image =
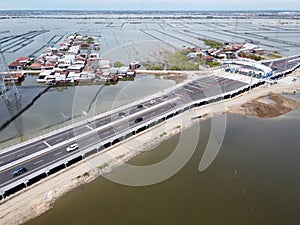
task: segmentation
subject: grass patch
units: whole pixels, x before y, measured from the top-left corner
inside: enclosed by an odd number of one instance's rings
[[[150,64],[147,64],[146,67],[147,70],[163,70],[164,68],[164,67],[162,63],[158,63],[154,65]]]
[[[177,51],[174,53],[166,53],[164,61],[159,61],[155,63],[147,63],[145,66],[147,70],[167,70],[180,71],[184,71],[186,70],[191,71],[198,70],[199,68],[199,63],[200,57],[196,57],[192,59],[189,58],[188,55],[191,51],[189,50],[184,49],[184,50]]]
[[[179,71],[186,70],[198,70],[199,68],[197,57],[192,60],[188,57],[188,54],[191,52],[188,50],[182,50],[169,55],[169,70],[175,70]]]
[[[211,48],[223,48],[223,43],[221,43],[217,41],[209,39],[205,39],[199,38],[199,40],[204,41],[205,45],[209,46]]]
[[[207,62],[205,63],[211,67],[218,67],[222,64],[219,62]]]
[[[117,61],[114,63],[114,67],[118,68],[124,66],[124,64],[119,61]]]
[[[271,59],[273,59],[282,58],[283,56],[276,52],[270,52],[272,53],[268,53],[268,57]]]

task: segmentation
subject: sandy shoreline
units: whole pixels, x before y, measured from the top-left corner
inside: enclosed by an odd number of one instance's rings
[[[263,86],[242,94],[235,98],[219,103],[215,103],[215,105],[221,104],[225,107],[220,107],[219,111],[211,111],[216,108],[209,106],[192,109],[157,126],[115,145],[99,155],[95,155],[49,177],[1,201],[0,210],[0,214],[1,224],[21,224],[40,215],[52,207],[54,202],[68,192],[83,184],[88,183],[92,181],[104,173],[109,173],[113,169],[146,150],[150,150],[154,146],[166,139],[199,122],[199,120],[192,120],[193,117],[202,115],[201,121],[224,112],[248,115],[255,115],[261,117],[272,117],[280,115],[292,110],[300,109],[300,103],[296,101],[282,96],[283,93],[300,93],[300,70],[298,69],[288,76],[298,77],[296,81],[288,84],[280,80],[278,84],[267,87]],[[277,113],[268,115],[269,109],[277,109]],[[270,100],[266,101],[266,95]]]

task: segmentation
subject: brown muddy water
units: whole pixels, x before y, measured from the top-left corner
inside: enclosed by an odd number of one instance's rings
[[[197,170],[204,151],[210,131],[210,120],[200,123],[201,130],[199,141],[193,156],[183,168],[175,175],[163,182],[149,186],[135,187],[121,185],[110,181],[102,177],[67,194],[56,202],[52,209],[36,219],[30,221],[25,225],[62,225],[66,224],[79,225],[88,224],[121,225],[164,225],[168,224],[177,225],[189,224],[206,225],[257,225],[295,225],[300,224],[299,210],[300,206],[300,141],[299,134],[300,130],[299,121],[300,111],[299,110],[274,119],[259,119],[251,117],[232,115],[227,115],[227,124],[225,138],[219,153],[209,168],[202,172]],[[155,163],[170,155],[178,142],[179,134],[163,142],[152,151],[146,152],[131,160],[129,164],[140,165],[147,165]],[[113,172],[122,174],[122,166]],[[195,127],[192,127],[185,132],[194,132]],[[190,145],[187,140],[186,145]]]

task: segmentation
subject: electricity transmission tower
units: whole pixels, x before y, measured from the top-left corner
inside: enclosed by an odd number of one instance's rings
[[[10,115],[13,116],[17,115],[18,111],[19,113],[21,109],[21,95],[18,90],[16,86],[15,81],[11,79],[5,79],[11,77],[11,74],[9,69],[7,63],[6,59],[0,47],[0,95],[3,100]]]

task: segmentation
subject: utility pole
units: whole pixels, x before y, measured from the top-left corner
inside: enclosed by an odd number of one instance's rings
[[[8,67],[6,59],[0,45],[0,95],[4,102],[9,113],[12,117],[18,114],[21,110],[21,95],[18,90],[15,84],[15,81],[11,79],[5,80],[5,78],[11,78],[11,73]],[[16,123],[16,127],[18,132],[21,137],[22,135],[22,129],[20,124]]]
[[[8,103],[9,105],[13,103],[17,106],[20,101],[21,96],[16,86],[14,81],[12,80],[5,81],[6,76],[8,79],[11,75],[10,71],[8,67],[6,59],[1,49],[1,45],[0,47],[0,94],[1,96],[4,100],[6,104]]]
[[[68,117],[63,113],[60,114],[63,116],[65,123],[65,127],[67,128],[67,125],[66,126],[66,121]],[[69,135],[68,128],[67,131],[67,139],[69,142]]]

